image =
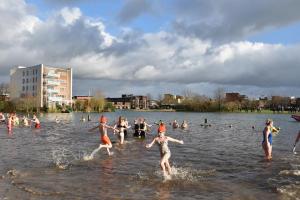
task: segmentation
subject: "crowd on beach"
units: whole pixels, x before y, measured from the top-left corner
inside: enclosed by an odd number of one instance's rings
[[[108,130],[112,130],[113,134],[117,134],[119,140],[119,144],[123,145],[128,134],[128,129],[133,129],[133,137],[144,139],[148,135],[153,127],[157,128],[156,134],[151,142],[145,146],[150,149],[156,142],[158,144],[160,153],[160,165],[165,177],[169,177],[171,174],[171,168],[169,162],[171,156],[171,152],[168,146],[168,142],[173,142],[181,144],[184,144],[184,142],[166,135],[167,127],[165,123],[161,120],[152,124],[147,123],[146,119],[142,118],[135,119],[132,126],[130,126],[128,120],[124,117],[120,116],[118,119],[116,124],[112,125],[108,125],[108,118],[103,115],[99,118],[99,124],[87,131],[91,132],[98,129],[101,137],[101,144],[91,154],[84,157],[84,160],[90,160],[94,158],[94,156],[100,149],[105,148],[109,156],[113,154],[110,150],[112,147],[112,143],[108,135]],[[8,132],[11,133],[14,126],[31,127],[33,123],[35,129],[41,128],[41,123],[35,114],[30,118],[24,115],[19,118],[16,113],[12,113],[5,115],[0,112],[0,124],[6,124]],[[269,161],[272,159],[272,153],[273,135],[279,134],[280,128],[275,127],[271,119],[267,119],[265,125],[263,132],[262,148],[263,148],[266,160]],[[180,124],[175,120],[168,124],[174,129],[180,128],[183,129],[188,129],[188,122],[185,120]],[[293,152],[296,153],[296,146],[300,139],[300,130],[294,142]],[[208,127],[212,126],[206,118],[201,126]],[[59,119],[56,117],[54,122],[59,123]],[[85,121],[84,116],[79,121]],[[87,121],[91,121],[90,115]],[[232,129],[232,124],[228,126]],[[254,125],[251,129],[255,129]]]

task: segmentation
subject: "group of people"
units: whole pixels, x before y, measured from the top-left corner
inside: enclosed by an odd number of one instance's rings
[[[13,127],[22,126],[27,127],[31,126],[32,123],[34,123],[36,129],[39,129],[40,127],[40,122],[36,115],[34,113],[32,119],[30,119],[24,115],[21,117],[21,121],[19,117],[16,113],[13,113],[7,114],[6,118],[4,114],[0,112],[0,123],[8,125],[7,126],[8,132],[11,132],[13,128]]]
[[[179,127],[183,129],[185,129],[189,126],[188,125],[187,123],[184,119],[181,125],[179,125],[179,124],[175,119],[172,123],[173,130],[174,129],[179,128]]]
[[[122,117],[119,117],[118,123],[113,126],[108,125],[108,118],[102,115],[99,120],[99,125],[89,130],[92,131],[98,129],[101,137],[101,143],[98,148],[93,151],[90,155],[84,157],[84,160],[89,160],[93,159],[94,155],[102,148],[106,148],[108,155],[114,154],[109,150],[112,148],[112,144],[108,135],[108,129],[114,130],[112,132],[118,134],[120,140],[120,144],[124,144],[124,130],[130,128],[126,119]],[[178,140],[171,137],[165,135],[166,133],[166,124],[162,121],[157,122],[159,123],[154,123],[158,126],[157,130],[157,134],[154,138],[151,143],[146,145],[146,148],[151,148],[156,142],[159,146],[161,158],[160,161],[160,165],[163,171],[164,176],[168,178],[171,174],[171,168],[169,163],[169,159],[171,155],[170,150],[168,146],[168,141],[174,142],[178,143],[183,144],[183,140]],[[154,126],[147,124],[145,119],[142,118],[134,121],[134,137],[145,137],[146,132],[148,128]]]

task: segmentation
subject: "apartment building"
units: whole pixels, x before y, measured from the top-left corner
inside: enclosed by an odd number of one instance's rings
[[[18,66],[10,70],[10,96],[11,100],[32,99],[34,103],[34,107],[53,107],[57,104],[72,105],[72,68],[60,68],[47,66],[43,64],[33,66],[29,67]]]

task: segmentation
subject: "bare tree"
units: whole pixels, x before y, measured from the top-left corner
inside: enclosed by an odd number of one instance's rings
[[[225,97],[224,89],[222,88],[217,88],[215,92],[215,99],[217,103],[219,111],[221,111],[221,109],[222,109]]]

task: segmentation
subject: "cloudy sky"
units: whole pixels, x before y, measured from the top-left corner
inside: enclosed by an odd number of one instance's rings
[[[73,68],[74,80],[73,95],[87,95],[89,91],[101,90],[106,96],[116,97],[124,93],[129,93],[145,95],[149,93],[155,96],[162,93],[171,93],[180,94],[187,89],[200,94],[213,95],[216,88],[223,87],[227,92],[237,91],[253,97],[275,95],[300,96],[300,0],[220,0],[216,1],[200,0],[0,0],[0,82],[9,82],[9,69],[18,65],[29,66],[41,63],[53,66],[67,66]]]

